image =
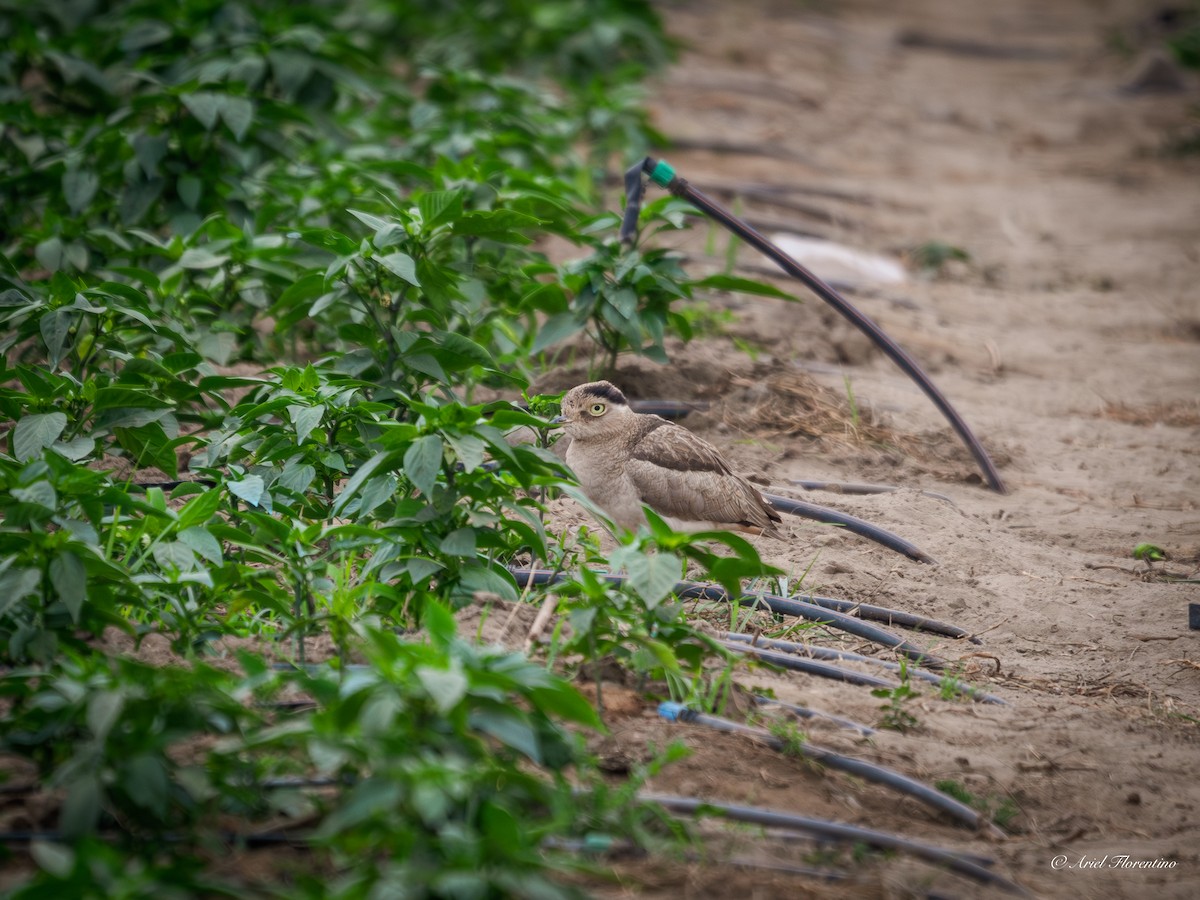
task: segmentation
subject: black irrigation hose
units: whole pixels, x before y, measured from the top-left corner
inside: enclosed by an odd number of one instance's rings
[[[894,493],[901,490],[900,486],[846,482],[831,482],[812,480],[795,480],[788,480],[788,484],[800,487],[810,491],[824,491],[849,495],[872,495]],[[957,506],[951,498],[944,494],[927,490],[920,490],[921,494],[947,503],[953,506]]]
[[[754,695],[752,699],[758,706],[774,706],[791,712],[801,718],[808,719],[819,719],[830,722],[844,728],[856,731],[861,735],[865,737],[878,733],[876,729],[861,723],[832,714],[760,695]]]
[[[625,177],[627,201],[620,237],[623,242],[631,242],[636,235],[638,215],[644,190],[642,174],[648,174],[654,183],[666,188],[670,193],[689,202],[777,263],[786,273],[799,280],[864,333],[915,382],[945,417],[968,448],[983,471],[990,487],[999,494],[1007,492],[1001,476],[984,448],[958,413],[915,360],[870,319],[826,283],[792,258],[767,238],[680,178],[666,162],[647,157],[644,161],[628,170]]]
[[[946,665],[945,661],[890,632],[857,618],[811,604],[769,594],[742,594],[737,601],[745,605],[762,606],[777,614],[794,616],[842,631],[889,648],[931,668],[940,668]],[[681,599],[697,599],[715,602],[732,602],[724,588],[716,585],[684,581],[676,584],[672,591]],[[531,570],[527,568],[511,568],[510,572],[522,589],[530,584],[545,585],[565,579],[566,575],[545,570]],[[621,585],[627,576],[597,572],[596,575],[613,584]]]
[[[744,594],[738,601],[753,606],[761,605],[776,614],[796,616],[818,624],[833,628],[891,649],[916,662],[922,663],[931,668],[941,668],[946,665],[946,661],[882,628],[873,625],[858,618],[801,601],[770,594]],[[694,585],[679,593],[680,597],[702,599],[719,602],[730,602],[727,594],[721,587],[713,585]]]
[[[795,747],[796,752],[808,759],[829,767],[884,786],[920,801],[959,822],[996,839],[1004,839],[1007,835],[983,814],[958,800],[904,774],[880,765],[840,754],[825,748],[804,741]],[[725,718],[696,712],[679,703],[664,700],[658,707],[659,713],[666,721],[701,725],[723,732],[749,735],[781,752],[785,749],[785,742],[765,729],[744,725]]]
[[[899,851],[947,868],[985,884],[994,885],[1010,893],[1027,897],[1032,896],[1024,888],[987,868],[992,860],[909,840],[901,836],[838,822],[811,818],[771,809],[653,793],[639,793],[638,800],[657,804],[669,812],[688,815],[715,814],[727,819],[773,828],[809,834],[828,840],[851,845],[864,844],[878,849]]]
[[[191,480],[180,480],[160,482],[130,482],[127,486],[130,491],[144,493],[149,489],[156,488],[166,491],[173,490],[183,485],[193,484],[211,488],[219,486],[217,482],[209,479],[193,479]]]
[[[779,652],[745,642],[738,642],[727,640],[718,640],[720,646],[735,652],[756,657],[769,664],[790,670],[838,681],[852,685],[893,690],[901,686],[898,682],[876,676],[847,669],[824,662],[784,652]]]
[[[828,647],[785,641],[740,633],[726,632],[723,636],[725,640],[809,657],[817,660],[858,662],[883,668],[895,672],[901,672],[901,665],[895,662]],[[998,705],[1008,705],[1003,699],[976,689],[966,684],[954,683],[955,693],[989,704]],[[907,666],[907,676],[932,684],[941,689],[948,683],[943,677],[915,666]]]
[[[865,537],[916,561],[928,564],[937,564],[935,560],[927,553],[908,541],[881,527],[846,513],[803,501],[768,493],[762,494],[776,510],[793,515],[843,527],[848,531]]]
[[[958,626],[899,610],[835,598],[812,595],[794,595],[794,599],[799,599],[824,608],[855,615],[861,619],[905,627],[933,634],[943,635],[957,639],[966,639],[975,644],[982,644],[981,640],[970,632]]]

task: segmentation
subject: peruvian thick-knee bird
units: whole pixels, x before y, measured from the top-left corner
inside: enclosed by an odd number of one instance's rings
[[[779,514],[746,479],[734,473],[720,451],[692,432],[659,416],[636,413],[630,406],[624,394],[607,380],[576,386],[563,396],[560,415],[551,421],[562,426],[571,439],[565,457],[588,497],[618,525],[633,530],[645,522],[644,503],[677,530],[690,531],[721,529],[783,537],[775,525],[781,521]]]

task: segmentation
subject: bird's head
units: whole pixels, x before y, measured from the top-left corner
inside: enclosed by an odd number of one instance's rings
[[[561,403],[561,414],[552,420],[552,424],[562,425],[567,434],[575,441],[585,441],[591,439],[601,439],[609,435],[620,432],[620,422],[633,413],[624,394],[614,385],[607,381],[600,381],[576,386],[565,394]]]

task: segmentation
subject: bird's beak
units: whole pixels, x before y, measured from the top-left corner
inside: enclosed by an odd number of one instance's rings
[[[568,418],[562,415],[559,415],[547,421],[552,425],[562,425],[568,422]]]

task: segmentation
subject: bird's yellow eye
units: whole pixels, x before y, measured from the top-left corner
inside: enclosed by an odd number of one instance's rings
[[[594,403],[590,408],[589,412],[593,416],[598,417],[603,415],[606,411],[606,405],[603,403]]]

